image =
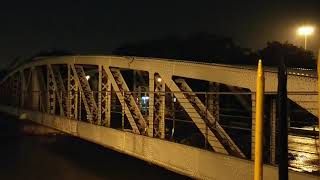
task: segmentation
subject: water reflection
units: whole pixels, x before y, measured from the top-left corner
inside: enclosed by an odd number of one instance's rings
[[[311,137],[305,137],[289,135],[288,139],[289,143],[288,142],[289,148],[289,163],[290,167],[289,168],[295,171],[304,172],[308,172],[312,173],[319,174],[320,161],[319,160],[319,145],[318,140],[315,139]]]

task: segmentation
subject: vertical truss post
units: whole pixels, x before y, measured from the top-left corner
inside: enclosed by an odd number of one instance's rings
[[[77,114],[78,114],[77,110],[78,96],[78,84],[75,78],[74,72],[73,74],[71,67],[71,64],[68,64],[68,117],[72,119],[77,119]]]
[[[271,98],[271,105],[270,110],[271,108],[270,115],[270,135],[271,133],[270,140],[270,163],[274,165],[276,164],[276,99],[272,97]]]
[[[104,110],[104,117],[103,115],[104,126],[110,127],[111,123],[111,93],[111,87],[112,89],[111,81],[107,75],[106,71],[105,70],[103,66],[102,81],[102,86],[103,96],[103,100],[102,100],[104,103],[102,107]]]
[[[251,160],[254,160],[255,155],[254,153],[255,137],[255,115],[256,101],[255,103],[256,99],[256,95],[255,92],[252,92],[251,96],[252,108],[251,113],[252,111],[252,118],[251,133]]]
[[[101,84],[101,106],[99,109],[101,108],[101,125],[103,126],[110,127],[111,117],[111,81],[109,80],[104,66],[101,66],[101,74],[99,69],[99,84]],[[114,104],[113,102],[112,104]]]
[[[38,77],[38,73],[36,72],[36,68],[34,67],[31,68],[32,78],[32,109],[35,110],[39,110],[40,104],[39,105],[40,95],[40,91]]]
[[[17,73],[13,75],[13,87],[12,91],[14,99],[14,106],[19,106],[19,100],[20,84],[20,75]]]
[[[81,121],[82,119],[82,115],[81,117],[82,113],[81,115],[82,111],[82,105],[81,107],[82,101],[82,96],[80,90],[78,94],[79,95],[78,110],[78,120]]]
[[[71,118],[71,94],[72,96],[71,91],[71,75],[70,66],[68,63],[67,68],[67,91],[68,95],[66,96],[68,96],[67,101],[67,117],[70,118]]]
[[[38,75],[37,74],[39,86],[40,92],[39,90],[40,111],[42,112],[46,112],[47,106],[47,84],[45,83],[45,79],[43,75],[43,73],[41,69],[41,66],[36,68],[36,72]]]
[[[101,114],[102,110],[102,72],[103,74],[102,70],[102,66],[100,64],[98,67],[98,124],[101,125],[102,125],[102,112]]]
[[[154,125],[154,110],[155,112],[154,103],[154,93],[155,95],[154,87],[155,81],[154,76],[154,72],[149,72],[149,107],[148,124],[149,122],[148,131],[148,136],[153,137],[154,131],[153,133]]]
[[[172,123],[171,138],[173,139],[174,134],[175,130],[175,124],[176,124],[175,120],[176,122],[175,117],[175,107],[176,99],[173,92],[170,93],[172,99],[171,102],[171,111],[170,109],[171,113],[172,121],[173,121]]]
[[[25,94],[26,89],[25,88],[25,78],[23,70],[21,70],[19,71],[20,75],[21,79],[20,77],[21,85],[21,92],[20,96],[21,94],[20,101],[20,107],[23,107],[24,106]]]
[[[160,75],[156,74],[154,77],[154,121],[154,136],[156,137],[165,138],[165,85]]]
[[[121,97],[120,102],[122,106],[122,120],[121,118],[122,122],[121,124],[122,124],[121,128],[122,126],[122,130],[124,130],[124,126],[125,116],[125,107],[124,98],[122,98]],[[122,97],[125,97],[125,92],[120,92],[122,93]]]
[[[137,90],[137,74],[136,70],[133,70],[133,91],[136,92]],[[141,97],[139,96],[138,96],[139,98]]]
[[[56,97],[56,92],[54,80],[54,76],[51,68],[50,65],[47,65],[47,103],[47,112],[50,114],[55,114]]]
[[[32,68],[30,68],[29,71],[28,78],[27,76],[26,83],[26,101],[30,101],[31,103],[32,99]],[[29,108],[30,108],[30,104],[25,105]],[[31,105],[32,107],[32,102]]]
[[[209,82],[209,89],[210,93],[208,95],[208,109],[211,114],[212,114],[216,121],[217,122],[219,122],[219,93],[218,95],[219,89],[219,83]]]

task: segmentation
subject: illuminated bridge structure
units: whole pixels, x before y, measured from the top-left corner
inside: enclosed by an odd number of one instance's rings
[[[155,164],[188,176],[201,179],[252,179],[253,173],[254,146],[255,108],[256,67],[236,66],[150,58],[105,56],[63,56],[61,57],[42,57],[19,67],[7,75],[1,82],[1,111],[7,112],[101,145]],[[299,115],[293,111],[290,121],[292,127],[302,122],[301,119],[308,119],[308,122],[314,122],[313,131],[308,131],[302,128],[291,128],[293,134],[299,132],[311,132],[310,136],[317,136],[316,129],[318,108],[317,95],[317,79],[315,74],[302,72],[295,70],[289,70],[288,81],[288,97],[290,101],[290,109],[296,109]],[[265,154],[264,179],[277,179],[276,136],[277,136],[276,109],[277,70],[265,68],[265,124],[266,128],[265,139]],[[319,177],[305,173],[290,171],[290,179],[318,179]],[[317,157],[318,139],[314,138],[315,144],[307,151]]]

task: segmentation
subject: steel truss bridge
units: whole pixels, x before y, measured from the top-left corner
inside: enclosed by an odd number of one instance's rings
[[[0,110],[23,117],[38,123],[73,135],[161,166],[179,173],[192,177],[203,179],[252,179],[253,174],[254,144],[255,110],[256,67],[235,66],[150,58],[103,56],[64,56],[62,57],[43,57],[21,66],[10,73],[2,80],[0,86],[2,103]],[[318,122],[317,79],[315,75],[290,69],[288,77],[288,87],[291,113],[290,124],[292,134],[306,133],[314,139],[313,145],[307,147],[305,153],[315,158],[319,158],[316,126]],[[265,113],[266,129],[265,139],[265,154],[264,179],[277,179],[277,167],[276,138],[277,134],[276,111],[277,71],[270,68],[265,71]],[[318,179],[317,175],[311,175],[290,170],[290,179]],[[295,138],[289,147],[300,147],[306,140]],[[299,123],[306,123],[315,129],[311,131],[303,129]],[[291,169],[304,171],[293,163]],[[317,171],[320,167],[310,165],[311,171]]]

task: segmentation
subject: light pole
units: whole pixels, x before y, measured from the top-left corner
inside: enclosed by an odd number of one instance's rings
[[[306,51],[307,48],[307,37],[313,34],[314,32],[314,27],[310,26],[302,26],[298,28],[297,33],[298,35],[303,36],[304,36],[304,47]]]

